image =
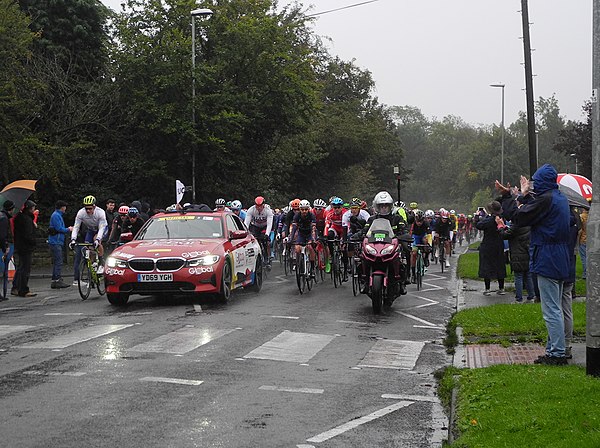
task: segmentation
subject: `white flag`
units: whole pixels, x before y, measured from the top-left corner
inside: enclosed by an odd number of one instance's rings
[[[185,191],[185,186],[181,181],[177,180],[176,181],[176,203],[180,203],[180,202],[183,198]]]

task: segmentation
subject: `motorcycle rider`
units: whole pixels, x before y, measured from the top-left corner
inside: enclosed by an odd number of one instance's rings
[[[389,221],[394,233],[394,237],[398,239],[405,255],[406,260],[410,260],[410,250],[407,241],[412,241],[412,237],[408,236],[408,230],[405,222],[399,214],[392,212],[394,202],[392,196],[386,191],[380,191],[374,198],[373,203],[373,207],[375,214],[370,217],[361,232],[355,234],[363,239],[375,219],[383,218]],[[407,271],[406,267],[398,258],[394,265],[394,280],[401,295],[406,295]],[[363,265],[363,276],[367,275],[365,262]],[[368,281],[365,285],[365,291],[368,287]]]

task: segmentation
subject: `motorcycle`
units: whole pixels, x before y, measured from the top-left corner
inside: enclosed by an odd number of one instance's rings
[[[362,262],[364,278],[368,285],[366,292],[372,301],[373,312],[376,314],[380,313],[383,305],[390,306],[395,299],[400,295],[406,294],[406,289],[401,276],[404,253],[403,247],[413,238],[407,235],[397,238],[388,219],[379,218],[374,220],[362,242]]]

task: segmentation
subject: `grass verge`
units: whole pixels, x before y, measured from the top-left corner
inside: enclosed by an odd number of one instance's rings
[[[459,278],[478,280],[484,280],[478,277],[479,260],[479,256],[478,252],[468,252],[459,256],[457,267],[457,274]],[[582,264],[578,256],[576,264],[576,276],[575,291],[577,296],[586,296],[586,279],[581,279],[582,271]],[[507,265],[507,276],[505,280],[507,282],[514,282],[514,276],[512,272],[510,272],[510,267]]]
[[[452,387],[458,385],[459,391],[455,416],[455,430],[458,435],[451,447],[487,448],[524,447],[532,448],[561,447],[591,448],[600,446],[600,380],[586,375],[584,369],[574,366],[556,368],[543,366],[521,365],[499,365],[481,369],[446,369],[440,381],[440,395],[447,403]]]
[[[524,304],[520,305],[508,304],[496,304],[487,306],[461,310],[454,315],[449,323],[448,328],[462,327],[463,336],[465,343],[498,343],[502,344],[516,342],[545,342],[547,334],[547,330],[542,315],[540,304]],[[574,337],[585,337],[586,313],[585,302],[574,302],[573,307]]]

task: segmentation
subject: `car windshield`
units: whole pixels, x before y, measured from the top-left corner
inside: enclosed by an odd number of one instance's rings
[[[172,239],[219,238],[223,238],[223,229],[221,217],[214,216],[184,215],[163,216],[152,218],[144,228],[136,235],[136,240]]]

